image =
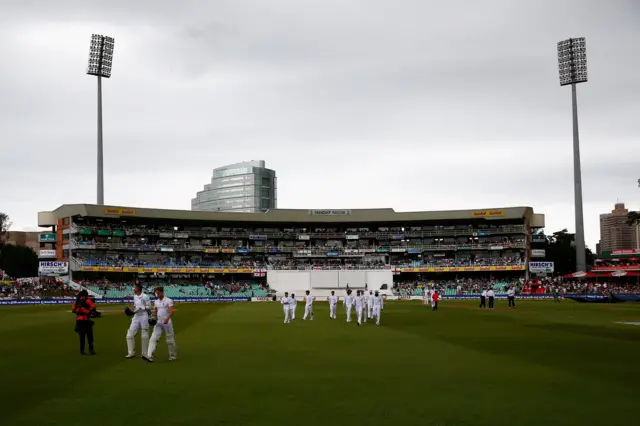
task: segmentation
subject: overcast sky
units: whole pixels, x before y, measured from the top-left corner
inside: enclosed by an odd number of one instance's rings
[[[398,211],[461,209],[527,205],[546,215],[547,232],[574,227],[571,109],[570,89],[558,87],[556,42],[564,38],[586,36],[590,81],[578,89],[587,245],[594,247],[599,238],[598,215],[611,209],[618,199],[634,210],[640,208],[640,121],[639,80],[640,3],[636,0],[527,1],[327,0],[135,0],[88,1],[84,0],[24,0],[3,4],[0,20],[0,209],[12,217],[15,230],[35,228],[38,213],[69,203],[94,203],[96,199],[96,78],[85,75],[90,37],[93,32],[115,37],[113,78],[104,82],[105,202],[114,205],[190,209],[190,199],[208,182],[214,167],[245,160],[262,159],[278,173],[280,208],[354,208],[391,207]]]

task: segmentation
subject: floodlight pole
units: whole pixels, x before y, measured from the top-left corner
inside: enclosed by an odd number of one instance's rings
[[[571,84],[572,92],[573,139],[574,184],[575,218],[576,231],[575,236],[576,260],[576,272],[581,271],[586,272],[586,252],[584,230],[583,205],[581,167],[580,153],[579,134],[576,83]]]
[[[104,167],[103,144],[103,128],[102,105],[102,78],[110,78],[113,56],[114,38],[97,34],[92,34],[89,62],[87,70],[87,74],[92,75],[97,77],[97,171],[97,205],[104,205]]]
[[[573,152],[574,168],[574,194],[575,226],[576,230],[574,241],[576,253],[576,272],[586,272],[586,261],[584,229],[583,199],[580,154],[576,83],[587,82],[587,67],[586,42],[584,38],[571,38],[558,43],[558,61],[561,86],[571,85],[572,95]]]
[[[103,137],[102,114],[102,95],[101,76],[97,76],[97,205],[104,205],[104,181],[103,158]]]

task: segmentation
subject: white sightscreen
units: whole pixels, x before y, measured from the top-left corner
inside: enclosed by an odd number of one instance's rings
[[[355,270],[351,271],[349,270],[340,271],[340,287],[345,289],[348,283],[350,288],[356,289],[360,289],[365,287],[366,279],[366,271]]]
[[[325,270],[323,271],[311,271],[311,288],[339,288],[339,270]]]

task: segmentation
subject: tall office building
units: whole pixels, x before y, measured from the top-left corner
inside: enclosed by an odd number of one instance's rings
[[[191,204],[191,209],[198,211],[213,211],[252,212],[263,212],[277,207],[277,180],[275,171],[265,168],[265,160],[254,160],[230,165],[214,169],[211,183],[206,184],[203,190],[197,193]]]
[[[624,203],[616,203],[614,209],[609,213],[600,215],[600,252],[636,248],[637,241],[636,238],[636,228],[627,224],[627,219],[628,209],[626,209]]]

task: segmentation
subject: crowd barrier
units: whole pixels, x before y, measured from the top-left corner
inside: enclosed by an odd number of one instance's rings
[[[613,294],[610,301],[610,297],[606,295],[568,295],[564,297],[582,303],[606,303],[611,301],[612,303],[623,302],[640,302],[640,294]]]
[[[71,304],[76,300],[70,298],[68,299],[43,299],[21,300],[0,300],[0,306],[31,305],[54,305]],[[179,298],[172,298],[173,302],[188,303],[207,303],[230,302],[249,302],[251,298],[245,297],[230,297],[226,298],[214,297],[204,297],[196,298],[183,297]],[[132,303],[132,298],[120,298],[104,299],[95,299],[96,304],[100,305],[105,304],[128,304]],[[155,297],[150,299],[154,301]]]
[[[236,302],[268,302],[274,299],[271,297],[183,297],[171,299],[175,302],[184,303],[213,303]],[[0,300],[0,306],[35,305],[58,305],[71,304],[76,299],[68,298],[66,299],[42,299],[20,300]],[[578,302],[595,303],[605,303],[609,301],[609,297],[600,295],[567,294],[560,297],[562,298],[574,300]],[[613,295],[613,302],[640,302],[640,294],[626,294],[622,295]],[[401,301],[416,300],[420,301],[424,300],[423,296],[400,296],[390,295],[388,296],[383,296],[385,301]],[[115,299],[96,299],[96,304],[128,304],[132,302],[132,298],[119,298]],[[549,300],[554,298],[549,294],[528,295],[516,295],[516,300]],[[454,296],[442,296],[440,300],[479,300],[479,296],[475,295],[459,295]],[[495,300],[506,300],[507,296],[495,296]],[[326,298],[317,298],[316,302],[326,302]],[[302,301],[302,296],[297,300]],[[339,297],[339,301],[345,298]],[[156,298],[151,298],[152,302]]]

